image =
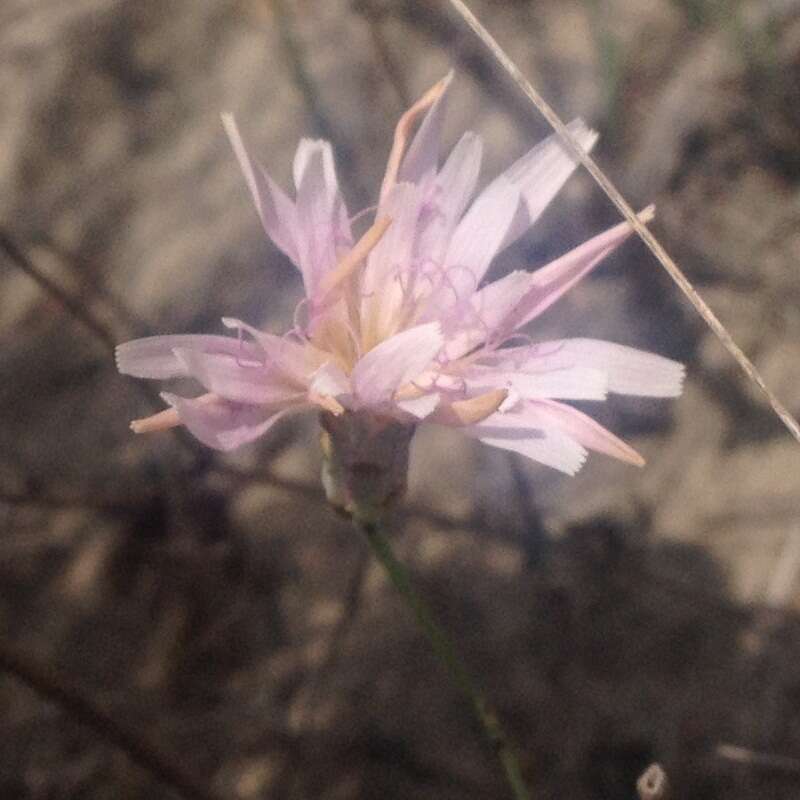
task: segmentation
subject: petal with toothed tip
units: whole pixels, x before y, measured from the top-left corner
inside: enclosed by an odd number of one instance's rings
[[[604,371],[585,365],[565,365],[548,368],[526,370],[522,369],[506,369],[475,364],[465,371],[463,375],[466,385],[470,392],[478,392],[485,391],[487,387],[508,387],[523,399],[553,398],[575,400],[605,400],[608,392],[608,380]]]
[[[352,246],[352,237],[346,207],[339,191],[331,145],[326,141],[303,139],[298,147],[294,163],[294,176],[297,192],[296,206],[298,231],[301,237],[298,248],[303,273],[306,278],[306,295],[314,302],[317,298],[320,283],[326,274],[333,270],[338,260],[338,249]]]
[[[682,364],[662,356],[615,343],[600,340],[576,338],[541,342],[529,346],[499,349],[487,357],[492,366],[501,370],[506,369],[537,376],[543,372],[585,367],[601,371],[606,376],[609,393],[648,397],[675,397],[681,394],[685,370]],[[563,399],[579,399],[563,396],[559,396]]]
[[[587,452],[582,444],[550,422],[531,412],[531,404],[519,403],[510,410],[493,414],[478,424],[463,429],[468,436],[478,439],[485,444],[518,453],[545,465],[571,475],[576,474],[585,461]]]
[[[578,163],[568,151],[557,135],[553,134],[530,150],[501,175],[519,188],[521,200],[518,210],[502,244],[501,249],[507,247],[526,232],[538,219],[577,167]],[[587,127],[582,119],[575,119],[566,126],[583,150],[591,151],[599,135]],[[486,191],[494,189],[492,183]]]

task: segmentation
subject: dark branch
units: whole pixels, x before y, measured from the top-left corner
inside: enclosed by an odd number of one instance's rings
[[[79,322],[98,339],[102,342],[113,355],[116,343],[115,337],[111,331],[86,308],[84,304],[44,273],[23,251],[5,230],[0,229],[0,250],[5,254],[6,258],[38,284],[44,291],[61,303],[71,316]]]
[[[219,800],[214,794],[188,774],[170,758],[147,742],[142,734],[129,728],[112,715],[98,707],[89,695],[44,664],[40,664],[30,657],[13,651],[0,643],[0,669],[12,675],[44,698],[64,709],[71,717],[90,728],[104,741],[110,743],[125,753],[133,763],[145,770],[186,800]]]

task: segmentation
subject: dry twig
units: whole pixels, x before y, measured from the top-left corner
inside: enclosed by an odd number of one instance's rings
[[[113,354],[116,343],[114,334],[98,319],[91,313],[79,299],[73,296],[47,275],[28,257],[9,234],[4,230],[0,229],[0,249],[13,264],[32,279],[47,293],[60,302],[69,313],[103,343],[108,350]]]
[[[209,790],[184,771],[183,767],[150,744],[143,736],[129,728],[114,715],[102,710],[84,691],[57,674],[53,669],[7,647],[0,643],[0,669],[10,674],[45,698],[66,710],[71,716],[96,732],[100,738],[123,751],[131,761],[147,771],[186,800],[216,800],[216,796]]]

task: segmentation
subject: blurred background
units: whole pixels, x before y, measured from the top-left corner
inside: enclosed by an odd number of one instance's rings
[[[374,202],[398,114],[453,66],[446,144],[468,127],[485,137],[486,181],[550,131],[443,1],[335,0],[138,0],[3,0],[0,10],[0,645],[0,798],[91,798],[179,797],[95,730],[15,677],[19,659],[63,677],[220,798],[496,798],[507,792],[491,753],[394,592],[349,526],[326,507],[318,478],[320,458],[314,415],[284,423],[256,445],[222,458],[178,434],[133,438],[127,423],[160,407],[154,387],[116,374],[112,344],[143,334],[221,332],[223,314],[283,331],[301,294],[298,276],[286,259],[266,241],[220,124],[220,111],[234,111],[254,152],[285,187],[298,139],[311,135],[332,140],[348,205],[354,211]],[[535,798],[633,798],[636,776],[654,759],[665,764],[677,796],[695,800],[797,797],[800,786],[799,461],[794,443],[641,243],[633,240],[535,324],[533,337],[582,336],[609,339],[681,359],[689,368],[685,393],[677,402],[618,398],[591,413],[640,449],[650,463],[640,471],[595,454],[575,479],[439,430],[422,430],[415,439],[409,499],[392,520],[392,540],[514,735]],[[794,413],[800,412],[800,4],[795,0],[473,0],[474,9],[564,118],[581,116],[602,133],[595,157],[635,205],[658,204],[654,230]],[[579,173],[528,236],[497,261],[494,274],[541,264],[618,220],[587,174]]]

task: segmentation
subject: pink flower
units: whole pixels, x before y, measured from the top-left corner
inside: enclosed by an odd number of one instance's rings
[[[544,140],[474,197],[483,146],[477,134],[466,132],[440,167],[439,138],[450,75],[403,115],[397,129],[372,226],[357,241],[337,181],[331,145],[323,141],[301,140],[294,162],[295,201],[289,198],[250,156],[230,115],[222,118],[268,236],[300,270],[305,291],[292,331],[280,338],[235,319],[222,319],[235,336],[199,335],[159,336],[125,343],[116,350],[119,372],[143,378],[192,377],[206,392],[195,399],[162,394],[170,409],[131,424],[137,433],[183,424],[204,444],[227,451],[260,437],[287,412],[315,407],[325,411],[326,429],[340,429],[336,419],[382,419],[390,429],[407,430],[422,420],[455,427],[489,445],[511,450],[569,474],[577,472],[591,449],[640,466],[644,462],[632,448],[563,400],[602,400],[610,393],[658,397],[678,396],[684,371],[677,362],[617,344],[585,338],[532,343],[518,332],[561,297],[631,234],[630,225],[619,224],[534,272],[516,271],[488,285],[481,285],[494,257],[530,228],[573,171],[576,165],[555,137]],[[597,135],[577,119],[569,128],[583,148],[592,148]]]

